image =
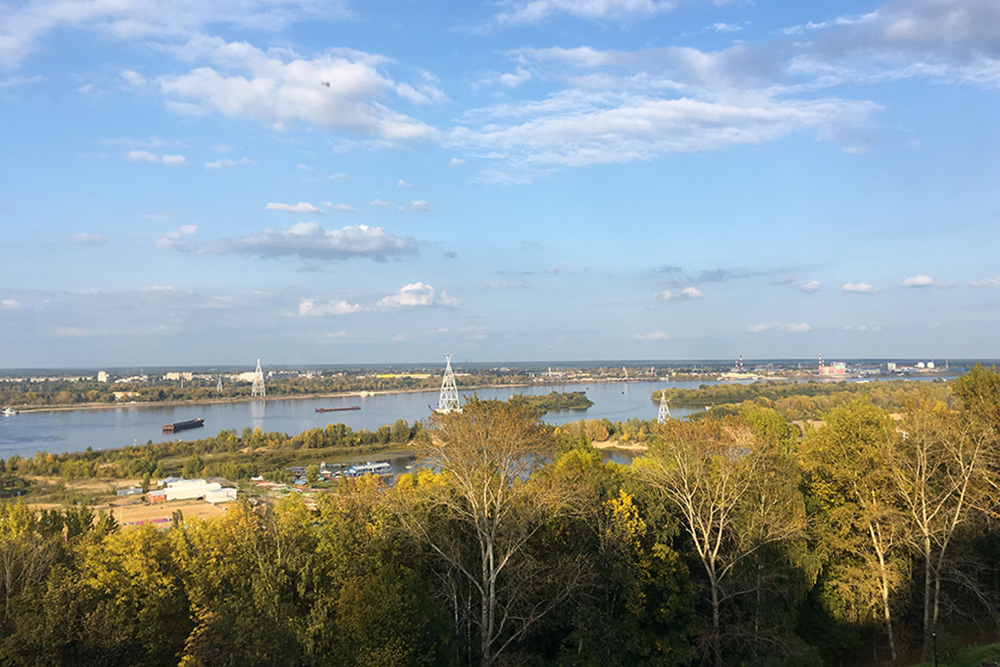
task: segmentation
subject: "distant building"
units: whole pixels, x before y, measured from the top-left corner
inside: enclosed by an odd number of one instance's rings
[[[203,499],[211,503],[228,502],[236,499],[236,488],[224,487],[218,482],[207,482],[203,479],[187,479],[171,478],[164,481],[164,488],[147,492],[147,496],[150,502],[164,502],[172,500],[197,499]]]
[[[887,365],[887,370],[890,371],[895,371],[897,368],[897,364],[894,362],[888,362]]]
[[[101,383],[105,383],[109,382],[109,377],[107,371],[99,371],[97,375],[97,381]]]
[[[834,362],[829,365],[824,365],[819,367],[819,375],[842,375],[846,373],[846,366],[845,362]]]

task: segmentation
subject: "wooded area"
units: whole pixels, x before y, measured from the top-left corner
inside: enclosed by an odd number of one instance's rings
[[[15,665],[554,665],[749,665],[763,667],[910,663],[936,649],[942,657],[964,642],[995,638],[999,596],[997,515],[1000,456],[1000,373],[979,367],[951,383],[950,390],[915,387],[894,415],[864,394],[828,409],[821,425],[800,430],[775,408],[748,401],[732,414],[643,426],[648,453],[629,466],[604,463],[590,441],[587,423],[557,429],[543,424],[527,403],[471,400],[461,413],[434,416],[424,428],[406,427],[423,467],[388,484],[374,476],[345,481],[335,492],[320,494],[313,513],[294,495],[273,505],[232,504],[223,518],[204,521],[176,516],[170,529],[121,528],[81,507],[35,513],[19,500],[0,504],[0,663]]]

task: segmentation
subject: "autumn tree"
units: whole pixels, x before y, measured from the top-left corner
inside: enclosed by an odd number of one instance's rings
[[[658,427],[648,455],[633,464],[642,479],[674,506],[695,557],[705,572],[711,611],[711,625],[708,640],[712,662],[719,667],[723,665],[722,613],[724,604],[735,595],[726,585],[740,566],[769,545],[800,537],[805,526],[800,500],[792,489],[778,481],[774,453],[742,417],[693,421],[672,420]]]
[[[550,565],[532,556],[531,544],[542,528],[560,514],[566,492],[553,487],[533,472],[551,455],[551,441],[538,419],[524,403],[470,400],[461,413],[434,414],[428,435],[416,444],[422,463],[439,473],[425,472],[397,482],[405,502],[399,515],[402,525],[437,558],[459,629],[467,620],[470,633],[464,637],[468,644],[478,638],[478,648],[473,653],[481,667],[489,667],[561,601],[565,589],[540,596],[540,584],[556,571]]]
[[[858,399],[826,413],[822,427],[808,432],[801,446],[800,459],[813,521],[813,538],[825,564],[825,575],[821,583],[829,606],[839,608],[838,614],[850,621],[862,621],[870,617],[880,618],[886,630],[892,661],[898,656],[893,615],[894,595],[905,582],[906,556],[906,528],[892,489],[893,474],[888,457],[899,437],[890,414],[865,399]]]

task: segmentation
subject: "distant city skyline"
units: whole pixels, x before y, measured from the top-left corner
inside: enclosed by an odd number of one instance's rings
[[[993,359],[1000,325],[1000,5],[993,0],[904,0],[837,4],[634,0],[521,0],[417,6],[408,3],[292,0],[189,2],[28,0],[0,8],[0,368],[242,366],[261,356],[264,366],[432,362],[448,351],[459,361],[782,358]]]

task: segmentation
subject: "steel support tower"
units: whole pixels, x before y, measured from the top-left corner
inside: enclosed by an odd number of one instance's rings
[[[451,365],[452,354],[445,354],[446,362],[446,368],[441,388],[438,406],[436,412],[442,414],[447,414],[455,412],[461,412],[461,410],[455,377]]]
[[[664,388],[661,392],[661,397],[657,420],[659,424],[663,424],[672,418],[671,417],[666,396],[666,391]]]
[[[261,367],[259,358],[258,358],[251,391],[251,398],[264,398],[266,395],[264,380],[264,376]]]

